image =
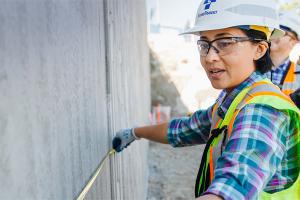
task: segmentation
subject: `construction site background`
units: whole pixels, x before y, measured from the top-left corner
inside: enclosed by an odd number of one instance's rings
[[[151,33],[147,36],[150,48],[151,76],[151,94],[153,109],[154,122],[169,120],[158,116],[166,115],[170,118],[174,117],[185,116],[199,109],[204,109],[213,103],[219,92],[219,91],[212,88],[204,70],[200,65],[199,57],[194,37],[187,38],[179,35],[175,32],[166,30],[159,33]],[[148,200],[162,199],[166,200],[173,199],[194,199],[194,181],[201,159],[202,153],[204,146],[202,145],[194,147],[174,148],[169,145],[164,145],[150,142],[149,157],[149,179]],[[160,110],[160,115],[157,115],[157,110]]]

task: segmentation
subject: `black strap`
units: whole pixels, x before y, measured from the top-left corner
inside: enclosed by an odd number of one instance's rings
[[[204,171],[205,169],[207,158],[209,148],[216,137],[217,138],[222,132],[223,134],[225,128],[227,131],[227,126],[225,126],[220,129],[215,129],[211,131],[211,136],[206,144],[202,157],[196,180],[195,187],[195,196],[196,198],[200,196],[201,196],[202,193],[206,191],[211,183],[210,182],[210,170],[208,166],[207,171]],[[200,182],[200,177],[201,179],[202,174],[205,175],[206,178],[202,179],[202,182]],[[199,188],[200,186],[200,190],[198,190]],[[223,140],[222,143],[224,142]]]
[[[298,88],[294,93],[290,94],[290,96],[293,101],[300,110],[300,88]]]

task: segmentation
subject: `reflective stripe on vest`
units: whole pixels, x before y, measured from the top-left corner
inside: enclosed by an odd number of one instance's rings
[[[216,112],[218,105],[217,103],[213,109],[212,116],[212,126],[211,134],[204,151],[196,182],[195,192],[195,196],[198,197],[205,191],[206,191],[212,181],[214,174],[215,163],[216,163],[218,158],[220,157],[231,134],[233,124],[236,117],[239,111],[246,105],[252,103],[261,104],[265,104],[280,110],[290,110],[295,112],[299,114],[299,121],[300,119],[300,111],[287,96],[283,95],[279,88],[271,83],[267,80],[263,80],[265,81],[258,82],[249,87],[242,90],[234,100],[228,110],[223,121]],[[260,198],[264,200],[278,199],[277,197],[283,198],[282,194],[286,191],[284,190],[273,194],[269,194],[265,192],[262,193]],[[294,192],[299,194],[299,200],[300,198],[300,175],[297,180],[291,188],[290,186],[287,190],[293,190]]]
[[[297,89],[300,87],[300,66],[295,64],[294,62],[291,62],[287,73],[282,86],[282,92],[287,95],[289,96],[292,93]]]

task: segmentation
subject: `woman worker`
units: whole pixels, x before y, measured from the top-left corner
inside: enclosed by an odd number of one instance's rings
[[[295,199],[300,199],[299,156],[299,148],[300,112],[290,99],[281,92],[279,88],[271,83],[264,74],[271,69],[272,63],[270,56],[270,38],[281,37],[285,33],[279,29],[275,4],[270,0],[202,0],[197,12],[195,26],[186,33],[199,35],[198,45],[201,63],[211,83],[214,88],[223,90],[223,94],[214,105],[205,110],[199,110],[191,116],[174,119],[167,123],[156,125],[132,128],[118,131],[113,141],[113,147],[119,152],[137,139],[143,138],[162,143],[169,144],[175,147],[180,147],[198,144],[206,144],[196,182],[195,195],[198,200],[205,199]]]

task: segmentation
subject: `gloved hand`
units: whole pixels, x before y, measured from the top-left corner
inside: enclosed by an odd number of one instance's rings
[[[125,129],[119,130],[116,134],[116,135],[113,139],[112,144],[113,148],[118,152],[120,152],[135,140],[141,138],[136,137],[135,133],[133,128],[129,129]]]

